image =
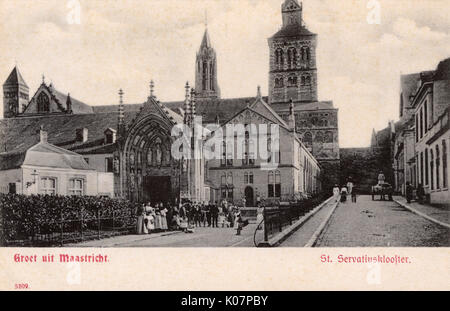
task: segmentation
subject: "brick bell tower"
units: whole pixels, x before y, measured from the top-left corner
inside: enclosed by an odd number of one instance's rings
[[[196,98],[200,100],[203,99],[220,99],[220,89],[218,85],[217,78],[217,64],[216,53],[211,44],[207,28],[206,27],[202,41],[201,45],[196,57],[196,71],[195,86]]]
[[[317,78],[316,57],[317,35],[309,31],[304,24],[302,16],[303,5],[296,0],[286,0],[282,5],[282,19],[283,23],[281,29],[268,40],[270,52],[269,93],[269,104],[284,103],[289,104],[291,98],[295,102],[313,102],[317,101]]]
[[[23,112],[29,101],[29,88],[26,83],[19,71],[16,65],[3,85],[3,118],[12,118]]]

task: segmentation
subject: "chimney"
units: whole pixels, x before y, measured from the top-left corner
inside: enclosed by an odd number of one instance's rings
[[[76,129],[76,141],[79,142],[86,142],[88,139],[88,129],[86,128],[79,128],[81,129]]]
[[[67,105],[67,113],[72,113],[72,105],[71,100],[70,93],[68,93],[66,105]]]
[[[43,143],[48,143],[48,133],[42,129],[44,128],[42,127],[41,126],[40,133],[40,142]]]

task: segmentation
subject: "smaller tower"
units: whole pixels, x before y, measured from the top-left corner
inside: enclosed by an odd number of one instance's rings
[[[290,99],[290,104],[289,113],[288,124],[290,129],[294,131],[295,131],[296,124],[295,119],[294,104],[292,99]]]
[[[119,98],[118,117],[118,132],[120,136],[123,136],[125,131],[124,113],[123,98],[124,93],[122,89],[120,89],[118,95],[119,93]]]
[[[218,85],[217,76],[217,65],[216,52],[212,47],[207,28],[206,29],[202,41],[201,45],[196,57],[196,76],[195,85],[196,95],[198,99],[209,99],[220,98],[220,89]]]
[[[16,116],[24,111],[28,104],[29,100],[29,88],[26,83],[19,71],[16,65],[3,85],[3,114],[4,118],[11,118]]]

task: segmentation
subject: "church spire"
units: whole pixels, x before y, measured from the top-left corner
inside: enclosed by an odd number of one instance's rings
[[[196,58],[196,74],[195,87],[196,95],[198,99],[211,99],[220,98],[220,89],[218,85],[217,78],[217,62],[215,50],[213,49],[208,31],[207,24],[207,17],[205,13],[205,30],[201,44],[198,52]]]

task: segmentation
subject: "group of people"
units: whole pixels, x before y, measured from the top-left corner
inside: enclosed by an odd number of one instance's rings
[[[188,233],[193,232],[193,228],[198,227],[207,227],[220,228],[229,227],[233,228],[239,224],[245,224],[242,218],[239,208],[228,204],[225,200],[221,205],[187,201],[183,203],[172,207],[170,203],[167,204],[159,203],[153,206],[149,203],[141,205],[137,213],[137,234],[146,234],[171,230],[181,230]]]
[[[351,180],[348,181],[348,182],[340,187],[336,184],[335,185],[333,189],[333,195],[337,203],[339,201],[343,203],[347,201],[347,196],[350,195],[351,197],[351,202],[356,203],[357,198],[356,193],[357,195],[357,191],[355,186]]]

